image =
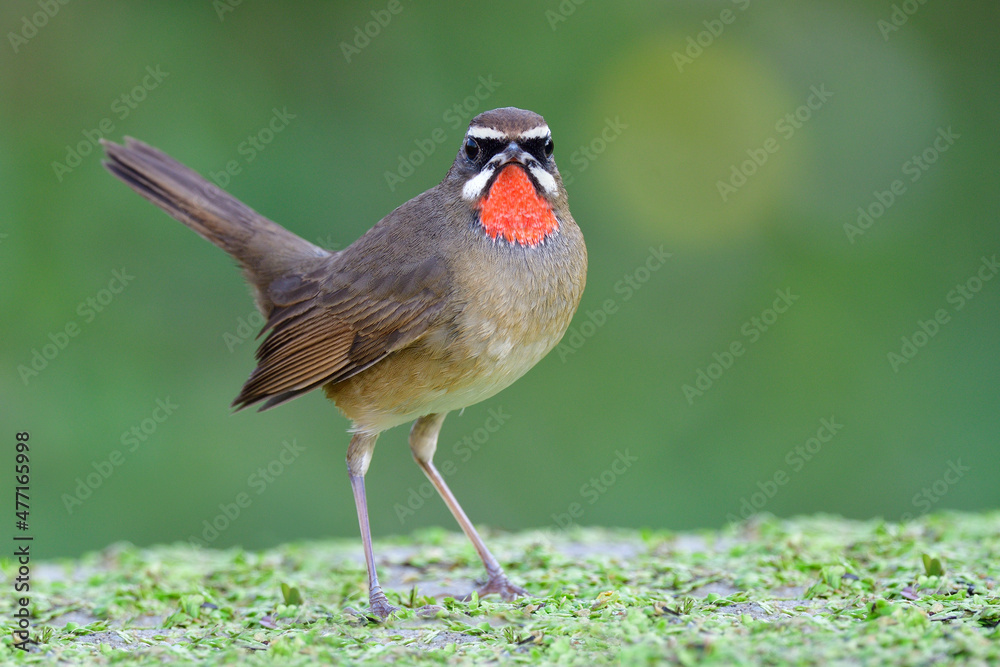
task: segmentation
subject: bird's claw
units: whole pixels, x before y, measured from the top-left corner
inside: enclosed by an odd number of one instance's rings
[[[509,601],[529,593],[522,587],[512,584],[505,575],[501,573],[500,575],[491,576],[486,585],[479,589],[478,594],[480,598],[484,597],[491,594],[496,594],[500,595],[502,599]]]
[[[387,597],[379,590],[370,595],[370,613],[383,621],[387,619],[390,615],[399,610],[399,608],[394,606],[389,603]]]

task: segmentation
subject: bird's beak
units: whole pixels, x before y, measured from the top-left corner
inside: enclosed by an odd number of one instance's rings
[[[518,145],[516,141],[511,141],[504,150],[494,155],[482,169],[479,174],[468,181],[463,188],[463,198],[472,202],[485,194],[496,177],[508,164],[516,164],[523,168],[532,178],[538,188],[546,194],[553,197],[558,194],[558,186],[553,176],[539,163],[537,159]]]
[[[496,173],[502,170],[505,165],[515,163],[524,168],[532,177],[538,187],[546,194],[554,197],[558,192],[558,186],[552,175],[540,164],[536,158],[519,146],[517,142],[511,141],[506,148],[495,156],[491,162],[496,161]]]
[[[495,161],[498,168],[509,163],[516,162],[527,168],[531,163],[536,162],[532,156],[521,148],[517,143],[512,141],[508,145],[504,150],[496,155],[491,161]]]

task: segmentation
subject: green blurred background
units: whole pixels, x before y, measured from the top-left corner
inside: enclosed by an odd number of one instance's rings
[[[318,391],[268,412],[231,414],[229,405],[252,368],[257,324],[248,290],[227,256],[125,188],[102,169],[93,137],[135,135],[207,175],[237,164],[226,189],[310,241],[342,249],[394,207],[439,182],[452,161],[474,112],[510,104],[542,112],[554,131],[558,161],[591,256],[588,283],[571,338],[509,390],[446,421],[436,460],[453,463],[452,488],[475,523],[508,529],[562,526],[573,508],[577,524],[667,528],[717,527],[761,509],[779,515],[821,512],[895,519],[944,508],[979,510],[1000,505],[997,441],[1000,406],[1000,283],[990,262],[999,254],[998,5],[980,2],[587,2],[421,3],[107,2],[58,5],[18,0],[0,8],[0,268],[2,438],[8,443],[2,486],[11,485],[14,432],[29,430],[32,444],[32,528],[38,555],[74,554],[119,540],[147,544],[190,539],[255,548],[291,540],[358,534],[344,463],[348,424]],[[368,479],[373,532],[378,536],[455,523],[439,500],[420,498],[427,488],[399,428],[382,435]],[[203,531],[243,492],[253,501],[215,537]],[[29,374],[35,351],[52,357]],[[859,227],[858,206],[874,214]],[[671,254],[653,262],[650,248]]]

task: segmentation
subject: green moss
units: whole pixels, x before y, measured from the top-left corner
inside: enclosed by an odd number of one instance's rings
[[[1000,597],[997,590],[1000,514],[933,514],[906,524],[849,521],[821,516],[783,521],[767,518],[715,532],[696,534],[593,530],[489,536],[511,577],[537,595],[508,604],[492,597],[463,599],[482,572],[463,536],[435,530],[379,543],[380,574],[400,615],[382,624],[354,611],[366,609],[366,581],[358,543],[347,541],[285,545],[262,553],[204,550],[182,545],[143,549],[119,544],[76,560],[33,565],[33,636],[41,643],[26,654],[11,645],[12,595],[1,599],[4,628],[0,659],[13,664],[148,664],[154,662],[212,664],[441,664],[494,662],[576,664],[864,664],[923,665],[937,662],[987,664],[1000,661]],[[8,559],[1,564],[8,582],[15,568]]]

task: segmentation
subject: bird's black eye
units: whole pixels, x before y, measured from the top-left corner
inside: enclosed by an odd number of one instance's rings
[[[546,141],[544,145],[544,154],[547,159],[552,156],[554,149],[554,142],[550,136]]]
[[[468,137],[464,145],[464,151],[469,160],[475,160],[479,154],[480,148],[475,139]]]

